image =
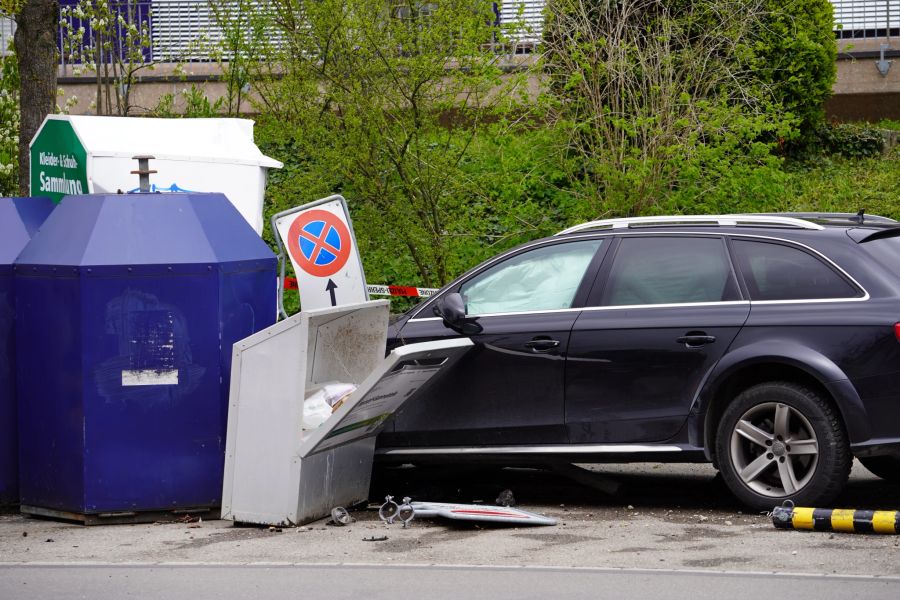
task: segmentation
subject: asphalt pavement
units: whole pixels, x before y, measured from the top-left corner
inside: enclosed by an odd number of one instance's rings
[[[259,565],[183,566],[119,566],[63,567],[44,566],[0,567],[0,597],[5,599],[36,598],[111,600],[130,598],[177,600],[266,599],[393,600],[400,598],[427,598],[431,600],[453,600],[476,598],[523,600],[545,600],[549,598],[631,600],[702,599],[757,600],[761,598],[790,598],[794,600],[842,600],[853,597],[875,600],[895,600],[900,594],[900,579],[745,573],[719,573],[688,571],[575,569],[333,565],[317,566]]]
[[[652,598],[729,596],[729,600],[778,594],[813,598],[862,597],[900,597],[900,536],[777,530],[768,515],[749,513],[736,503],[709,465],[598,465],[563,475],[542,470],[450,468],[378,470],[373,486],[373,499],[388,493],[423,500],[492,503],[501,491],[509,489],[519,507],[557,518],[553,527],[495,526],[417,518],[408,528],[379,521],[376,504],[352,511],[354,523],[340,528],[323,520],[298,528],[239,527],[223,520],[91,527],[12,514],[0,515],[0,598],[135,597],[301,597],[339,598],[352,596],[403,598],[413,593],[431,598],[633,597]],[[835,506],[849,508],[900,509],[900,485],[885,483],[855,463],[849,485]]]

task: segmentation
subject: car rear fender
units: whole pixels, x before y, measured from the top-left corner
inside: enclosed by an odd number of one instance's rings
[[[721,413],[723,405],[735,394],[749,385],[774,380],[793,380],[813,386],[828,394],[840,412],[851,442],[858,443],[869,439],[870,435],[867,412],[856,390],[844,372],[830,359],[817,351],[788,340],[774,340],[770,339],[735,348],[722,357],[694,398],[688,422],[688,435],[690,444],[704,447],[707,457],[711,459],[713,450],[710,443],[715,432],[717,417]]]

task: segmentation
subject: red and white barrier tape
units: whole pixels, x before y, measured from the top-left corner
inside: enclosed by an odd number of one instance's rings
[[[367,285],[367,290],[370,295],[383,296],[414,297],[428,297],[433,296],[439,290],[434,288],[421,288],[409,286],[383,285]],[[298,289],[297,279],[292,277],[285,277],[285,289],[290,290]]]
[[[413,297],[431,297],[440,290],[431,288],[422,288],[407,286],[385,285],[367,285],[367,289],[370,295]]]

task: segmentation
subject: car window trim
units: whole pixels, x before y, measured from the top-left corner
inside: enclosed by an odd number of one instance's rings
[[[597,273],[591,287],[589,295],[585,298],[584,308],[599,306],[599,302],[595,302],[603,297],[612,267],[615,262],[615,258],[618,252],[622,236],[616,234],[611,241],[607,254],[606,259]]]
[[[748,294],[744,294],[745,302],[764,305],[809,303],[814,304],[837,302],[867,302],[871,297],[866,288],[836,263],[819,251],[803,243],[777,237],[742,233],[697,231],[698,232],[665,232],[666,235],[677,235],[723,237],[727,240],[731,238],[744,238],[774,241],[802,248],[818,257],[844,276],[856,287],[863,292],[863,296],[855,298],[828,298],[793,300],[763,300],[751,301]],[[516,253],[538,246],[560,240],[539,240],[505,252],[484,263],[473,268],[460,276],[444,288],[442,292],[429,299],[413,313],[408,322],[440,320],[440,317],[430,317],[416,318],[422,311],[433,304],[446,293],[454,291],[469,277]],[[639,236],[658,235],[662,232],[639,232],[619,232],[613,235],[609,232],[567,236],[563,240],[594,238],[609,238],[614,241],[618,238],[635,235]],[[557,311],[564,311],[627,308],[645,308],[663,305],[635,305],[627,307],[599,307],[587,305],[579,308],[557,309]],[[598,277],[612,262],[605,260],[610,255],[608,249]],[[695,303],[668,306],[669,307],[697,305]],[[535,314],[533,313],[502,313],[506,315],[515,314]],[[739,277],[739,286],[744,284],[741,276]],[[594,292],[593,287],[586,303]],[[711,304],[720,305],[722,301]]]
[[[743,300],[701,302],[633,305],[601,306],[587,306],[562,309],[511,312],[507,313],[492,313],[480,315],[472,315],[478,319],[511,316],[518,316],[544,314],[575,312],[610,310],[627,310],[657,308],[678,308],[724,306],[745,306],[750,304],[750,300]],[[410,320],[410,322],[438,321],[443,320],[439,317],[424,317]]]
[[[729,256],[729,260],[742,298],[749,300],[751,299],[749,287],[746,283],[737,263],[736,253],[732,245],[733,240],[731,236],[725,236],[725,243]]]

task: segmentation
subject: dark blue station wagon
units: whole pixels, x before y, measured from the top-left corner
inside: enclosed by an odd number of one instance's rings
[[[653,217],[592,221],[508,251],[472,269],[391,325],[388,347],[467,334],[477,345],[419,401],[405,408],[377,441],[379,461],[409,463],[479,461],[501,464],[540,465],[555,462],[713,462],[734,494],[749,507],[767,510],[787,499],[803,506],[827,506],[844,487],[854,456],[881,478],[900,478],[900,223],[878,216],[823,213],[802,214]]]

